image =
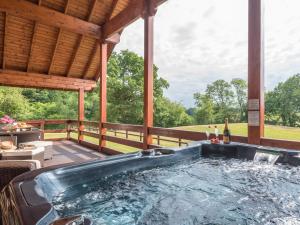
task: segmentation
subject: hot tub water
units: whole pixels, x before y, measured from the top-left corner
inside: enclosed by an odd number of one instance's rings
[[[217,224],[300,224],[300,168],[281,165],[272,165],[276,160],[269,155],[265,161],[266,155],[257,155],[255,161],[243,161],[235,159],[226,160],[219,158],[202,158],[188,163],[142,171],[134,173],[125,173],[117,176],[107,177],[90,184],[82,184],[69,189],[57,196],[54,202],[55,208],[62,217],[80,214],[92,219],[95,225],[121,225],[147,224],[160,225]]]

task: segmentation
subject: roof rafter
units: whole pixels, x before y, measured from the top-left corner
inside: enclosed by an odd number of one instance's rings
[[[67,77],[71,76],[70,75],[71,70],[75,61],[77,55],[81,45],[84,39],[84,37],[82,34],[80,37],[76,48],[74,54],[73,54],[70,62],[69,65],[67,72]],[[92,18],[95,8],[97,1],[98,0],[93,0],[93,1],[89,15],[87,21],[90,22]]]
[[[35,42],[37,27],[38,29],[38,22],[36,21],[35,20],[34,25],[33,33],[32,36],[30,49],[27,65],[27,72],[29,72],[30,68],[30,64],[32,56],[33,48]],[[38,3],[39,6],[41,6],[42,0],[39,0]]]
[[[57,49],[59,43],[61,38],[62,32],[62,28],[59,28],[59,30],[57,38],[54,49],[52,55],[50,63],[48,70],[48,74],[51,74],[51,69],[52,71],[53,64]],[[67,0],[67,2],[65,6],[64,13],[65,14],[67,13],[69,4],[70,2],[70,0]]]
[[[101,39],[101,28],[100,26],[77,18],[69,15],[64,14],[55,10],[47,8],[48,7],[39,6],[35,4],[25,0],[0,0],[0,11],[4,11],[19,17],[35,21],[47,25],[65,29],[75,33],[87,36],[90,36],[97,39]]]
[[[86,79],[88,74],[87,74],[89,69],[91,66],[98,50],[99,49],[99,45],[97,41],[95,42],[95,46],[91,54],[90,54],[88,62],[86,66],[85,67],[83,75],[83,77],[81,78]]]
[[[119,1],[120,0],[113,0],[111,8],[106,17],[106,22],[110,20],[117,5]]]
[[[2,61],[2,68],[5,69],[6,53],[6,36],[7,28],[8,14],[7,12],[3,13],[6,15],[4,15],[5,17],[4,26],[4,30],[3,45],[3,53],[2,58],[3,56]]]

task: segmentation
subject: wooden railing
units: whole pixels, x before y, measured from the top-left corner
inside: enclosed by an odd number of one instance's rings
[[[46,138],[49,140],[72,140],[92,149],[99,150],[99,123],[96,121],[87,121],[67,120],[35,120],[26,122],[42,130],[42,139]],[[128,146],[134,150],[143,149],[143,126],[139,125],[120,124],[112,123],[104,123],[103,125],[107,130],[106,135],[102,136],[104,141],[114,143],[117,145]],[[153,143],[150,147],[154,148],[162,146],[166,147],[183,146],[188,146],[190,141],[195,141],[204,140],[207,138],[205,133],[166,128],[150,127],[149,132],[153,137]],[[300,150],[300,142],[296,141],[278,140],[267,138],[262,138],[261,141],[262,145]],[[102,152],[109,154],[121,154],[123,151],[109,147],[103,147]],[[232,140],[236,142],[247,143],[248,139],[247,137],[237,136],[232,136]],[[50,134],[64,135],[61,137],[46,137]],[[79,140],[79,136],[83,136],[83,140]],[[223,138],[221,134],[219,138]]]
[[[62,140],[66,140],[68,137],[67,138],[69,120],[29,120],[31,121],[26,121],[26,123],[38,128],[42,131],[41,139],[44,140],[45,138],[45,134],[66,134],[66,136],[64,137],[50,137],[45,139],[50,140],[58,140],[56,141]],[[56,128],[51,128],[51,127],[55,127]],[[61,136],[65,136],[63,135],[58,135]]]

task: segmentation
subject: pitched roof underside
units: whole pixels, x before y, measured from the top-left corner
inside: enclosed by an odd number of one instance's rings
[[[94,87],[96,81],[99,76],[100,58],[100,47],[98,39],[103,39],[103,35],[108,38],[115,33],[121,33],[124,28],[136,19],[140,17],[144,6],[144,0],[8,0],[0,0],[0,84],[5,85],[13,85],[13,81],[7,81],[11,76],[13,80],[19,77],[21,80],[25,78],[35,80],[35,77],[49,81],[48,76],[53,80],[58,77],[86,80]],[[154,2],[157,6],[166,0],[148,0]],[[114,44],[109,44],[108,55],[113,51]],[[77,89],[77,85],[75,88],[67,88],[67,83],[65,88],[58,87],[58,89]],[[26,86],[40,87],[38,85],[30,84]],[[19,83],[14,86],[22,86]],[[13,77],[14,73],[19,76]],[[88,87],[87,91],[93,87]]]

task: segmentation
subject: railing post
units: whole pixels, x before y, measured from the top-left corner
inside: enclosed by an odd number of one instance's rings
[[[45,120],[42,120],[40,124],[41,136],[40,138],[43,142],[44,138],[45,133],[44,135],[45,127]]]
[[[144,135],[143,148],[148,150],[149,145],[153,143],[152,137],[149,133],[149,128],[153,126],[153,76],[154,78],[153,71],[153,42],[154,34],[153,36],[154,24],[154,16],[156,12],[155,7],[154,9],[153,1],[144,0],[145,4],[144,25],[144,130],[143,128]]]
[[[179,138],[179,147],[183,146],[182,145],[182,140],[183,139]]]
[[[101,151],[103,147],[107,146],[106,145],[106,142],[103,137],[106,135],[106,130],[103,125],[106,121],[107,123],[107,116],[106,112],[107,108],[107,47],[107,43],[101,42],[100,43],[100,87],[99,98],[100,102],[99,107],[100,112],[99,125],[99,151]]]
[[[70,122],[68,119],[66,122],[67,136],[67,140],[70,140],[71,136],[70,138],[70,131],[71,129]]]
[[[128,134],[128,130],[124,131],[126,132],[126,139],[128,139],[129,135]]]
[[[263,19],[262,0],[249,0],[248,39],[248,142],[251,144],[260,144],[260,140],[264,135],[264,50],[263,27]]]
[[[84,127],[83,123],[84,119],[84,89],[82,88],[79,89],[78,98],[78,142],[79,144],[82,140],[83,142],[84,136],[82,135],[82,131],[84,131]]]
[[[157,135],[157,144],[160,145],[160,137],[161,136]]]

